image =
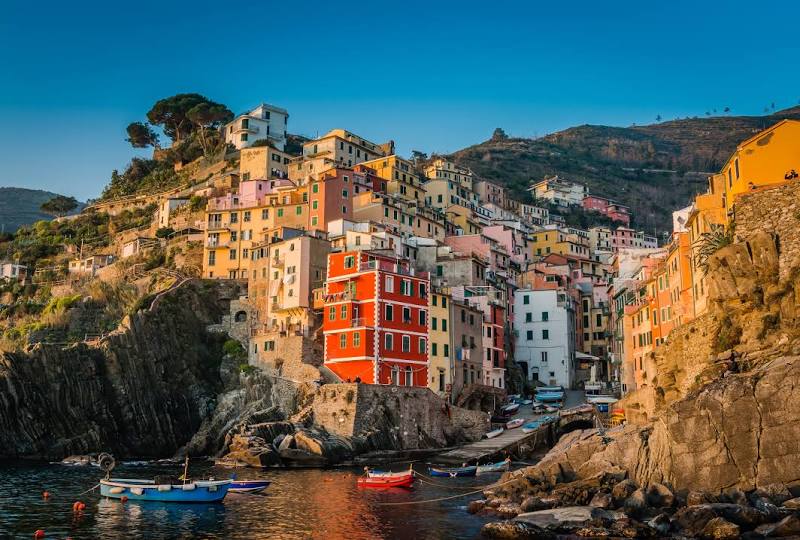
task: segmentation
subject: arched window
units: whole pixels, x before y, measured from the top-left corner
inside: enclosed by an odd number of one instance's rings
[[[247,314],[244,310],[237,312],[234,317],[234,321],[237,322],[243,322],[247,321]]]

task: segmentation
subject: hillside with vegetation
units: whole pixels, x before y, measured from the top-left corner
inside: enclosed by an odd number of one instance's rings
[[[705,190],[707,173],[718,171],[739,143],[782,119],[800,119],[800,106],[761,116],[712,116],[672,120],[644,126],[619,127],[584,125],[571,128],[536,139],[509,137],[499,128],[490,140],[458,151],[448,157],[472,169],[479,175],[509,188],[513,196],[525,200],[531,199],[528,189],[532,181],[555,175],[587,184],[591,193],[613,198],[631,207],[634,215],[634,226],[650,232],[671,231],[671,212],[689,203],[693,195]]]
[[[16,231],[20,226],[32,224],[40,220],[52,220],[53,214],[42,210],[42,206],[60,195],[48,191],[13,187],[0,187],[0,225],[7,233]],[[73,211],[79,211],[83,205],[79,203]]]

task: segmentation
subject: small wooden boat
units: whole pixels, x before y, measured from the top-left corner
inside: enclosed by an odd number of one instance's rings
[[[264,480],[234,480],[229,488],[229,492],[234,493],[258,493],[266,489],[270,485],[270,481]]]
[[[559,402],[563,401],[564,397],[564,392],[537,392],[535,397],[538,402],[543,403],[548,403]]]
[[[510,466],[510,458],[500,462],[489,464],[479,465],[477,468],[476,474],[479,475],[487,473],[499,472],[503,472],[508,470]]]
[[[218,481],[194,481],[182,484],[162,483],[157,484],[152,480],[130,479],[102,479],[100,483],[100,494],[105,497],[117,499],[125,498],[129,500],[187,503],[209,503],[222,501],[227,494],[233,481],[229,479]]]
[[[373,488],[411,488],[415,479],[413,472],[406,472],[401,475],[394,474],[391,476],[365,476],[358,478],[357,483],[358,487]]]
[[[525,433],[530,433],[539,429],[539,428],[542,424],[538,421],[534,421],[527,423],[522,426],[522,431]]]
[[[484,436],[488,439],[490,439],[498,436],[504,432],[504,429],[505,428],[501,427],[494,430],[487,432]]]
[[[510,416],[514,414],[519,410],[520,406],[518,403],[511,403],[501,408],[501,414]]]
[[[477,472],[477,466],[464,466],[466,467],[442,468],[437,468],[431,467],[429,470],[431,476],[440,477],[468,477],[475,476]]]
[[[506,429],[514,429],[519,427],[524,424],[525,420],[521,418],[517,418],[506,423]]]
[[[368,477],[373,478],[402,478],[409,475],[409,474],[413,475],[413,468],[409,466],[409,469],[397,472],[374,469],[365,468],[365,472]]]

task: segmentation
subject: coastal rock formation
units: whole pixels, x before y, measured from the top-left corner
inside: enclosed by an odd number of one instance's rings
[[[220,339],[205,333],[205,326],[220,318],[224,304],[219,301],[217,285],[198,282],[188,282],[167,294],[156,298],[151,307],[126,318],[121,327],[96,345],[80,344],[64,348],[53,345],[38,345],[24,353],[3,353],[0,357],[0,457],[36,457],[50,459],[105,450],[113,452],[119,457],[167,457],[188,441],[214,406],[220,386],[219,365],[222,356]]]

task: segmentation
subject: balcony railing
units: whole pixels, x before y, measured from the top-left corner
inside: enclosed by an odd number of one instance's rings
[[[358,327],[365,326],[366,324],[366,319],[361,317],[359,318],[355,318],[351,319],[351,327]]]
[[[230,224],[226,222],[214,220],[215,221],[208,221],[207,223],[206,230],[210,231],[211,230],[220,230],[229,228]]]

